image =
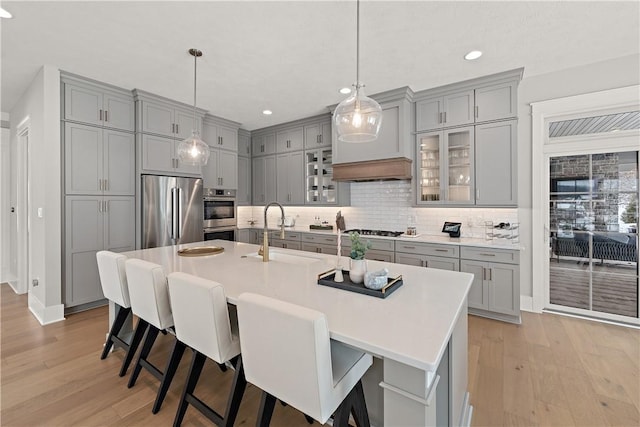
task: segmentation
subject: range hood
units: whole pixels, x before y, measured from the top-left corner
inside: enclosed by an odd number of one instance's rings
[[[387,180],[411,180],[412,176],[411,171],[412,160],[403,157],[387,159],[335,164],[333,166],[333,181],[364,181]]]

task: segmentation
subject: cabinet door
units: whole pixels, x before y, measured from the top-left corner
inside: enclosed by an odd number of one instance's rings
[[[133,134],[113,130],[105,129],[103,133],[103,148],[104,182],[103,186],[105,195],[135,195],[135,140]]]
[[[239,229],[236,233],[236,240],[237,242],[250,243],[250,230],[244,229]]]
[[[174,118],[175,128],[175,137],[181,140],[187,138],[192,135],[193,130],[196,129],[202,135],[201,124],[201,118],[197,116],[194,123],[193,111],[190,112],[176,109]],[[211,145],[211,141],[205,141],[208,143]]]
[[[431,256],[426,256],[425,259],[426,267],[431,268],[452,271],[460,271],[459,259]]]
[[[141,141],[141,153],[142,157],[141,162],[143,171],[148,171],[168,173],[173,173],[175,169],[176,161],[174,154],[174,140],[157,136],[142,134]]]
[[[444,200],[444,180],[443,171],[446,165],[446,152],[444,151],[443,136],[443,132],[440,131],[417,135],[416,155],[417,153],[416,166],[417,204],[441,204]]]
[[[289,191],[289,154],[281,154],[276,156],[276,191],[277,201],[282,204],[289,204],[291,199],[291,195]]]
[[[253,204],[263,204],[266,202],[265,183],[265,157],[259,157],[252,159],[252,198]]]
[[[443,101],[443,97],[437,97],[435,98],[427,99],[416,102],[416,131],[424,131],[442,128],[442,123]]]
[[[513,206],[517,205],[517,170],[516,121],[509,121],[475,126],[475,174],[476,180],[475,185],[476,189],[475,200],[477,205]]]
[[[483,87],[475,90],[475,103],[476,107],[475,116],[475,121],[478,122],[517,117],[517,82],[510,82]]]
[[[468,307],[477,308],[487,310],[489,309],[489,305],[488,301],[489,297],[487,284],[485,280],[485,263],[466,260],[460,260],[460,271],[474,274],[474,278],[468,295]]]
[[[104,202],[104,216],[105,220],[104,229],[104,249],[116,252],[130,251],[135,249],[135,198],[130,196],[124,196],[120,197],[105,197]]]
[[[124,130],[131,131],[135,131],[135,122],[134,103],[132,99],[109,94],[104,94],[104,110],[103,114],[104,126]]]
[[[66,194],[102,194],[102,179],[103,171],[102,148],[102,137],[103,131],[99,128],[72,123],[65,123],[65,190]]]
[[[238,157],[238,172],[237,177],[238,181],[237,202],[240,205],[249,205],[251,202],[251,174],[250,159],[246,157]]]
[[[220,148],[237,152],[238,150],[238,133],[236,129],[234,129],[223,127],[218,127],[218,135],[220,139]]]
[[[443,137],[445,149],[444,158],[446,165],[444,172],[444,179],[446,180],[445,191],[445,199],[447,204],[473,204],[474,200],[474,160],[474,128],[471,126],[445,130],[443,133]]]
[[[203,183],[203,188],[220,188],[220,176],[218,168],[219,164],[219,150],[211,148],[210,151],[210,156],[208,161],[206,165],[202,167]]]
[[[65,93],[64,116],[66,120],[76,121],[96,125],[102,125],[103,105],[103,93],[97,90],[81,86],[77,86],[67,83],[65,86]]]
[[[175,132],[174,119],[174,109],[170,106],[146,101],[142,101],[142,132],[170,136],[174,136]]]
[[[269,156],[265,158],[265,202],[270,202],[276,200],[277,177],[276,172],[276,156]]]
[[[280,153],[299,150],[302,150],[304,146],[303,141],[303,129],[304,128],[300,127],[276,133],[277,148],[277,152]]]
[[[332,128],[331,121],[329,121],[322,124],[321,127],[320,141],[320,145],[326,147],[330,147],[332,143]]]
[[[460,92],[444,96],[443,101],[444,111],[443,126],[448,127],[474,123],[474,117],[473,109],[474,105],[474,90],[467,90],[469,91]]]
[[[250,136],[242,135],[238,135],[238,152],[239,156],[245,156],[249,157],[251,154],[251,141],[249,137]]]
[[[488,265],[488,300],[489,310],[500,313],[512,315],[518,315],[520,311],[519,272],[519,267],[513,265],[492,263]]]
[[[395,253],[395,262],[399,264],[413,265],[414,266],[424,267],[425,265],[424,257],[419,255],[410,254],[404,253]]]
[[[395,259],[394,253],[385,251],[370,250],[365,254],[365,259],[370,260],[393,263]]]
[[[238,155],[234,152],[228,152],[220,149],[219,156],[218,165],[220,181],[220,186],[225,189],[238,189]]]
[[[219,140],[218,127],[212,123],[204,122],[202,128],[202,138],[210,147],[215,148],[220,148]]]
[[[104,241],[103,197],[99,196],[67,196],[65,203],[65,291],[64,302],[66,307],[92,302],[104,298],[102,291],[97,267],[96,252],[103,249]]]
[[[288,169],[289,171],[289,190],[290,198],[289,203],[300,205],[304,204],[304,197],[305,191],[304,187],[305,183],[304,168],[304,152],[296,152],[289,155]]]
[[[173,153],[172,155],[175,160],[176,167],[174,171],[182,175],[186,175],[201,176],[202,172],[202,167],[198,166],[190,165],[180,162],[177,153],[177,148],[180,141],[175,139],[173,147]]]

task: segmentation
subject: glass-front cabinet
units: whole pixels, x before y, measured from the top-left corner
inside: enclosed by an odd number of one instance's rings
[[[417,165],[418,189],[417,204],[474,204],[474,199],[474,127],[470,126],[442,131],[419,134],[417,136],[417,148],[418,160]]]
[[[305,204],[337,204],[337,184],[333,179],[332,154],[331,148],[311,150],[305,151],[306,197]]]

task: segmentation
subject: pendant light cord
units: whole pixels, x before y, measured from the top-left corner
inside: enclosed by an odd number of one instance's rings
[[[193,121],[194,131],[196,128],[196,95],[197,73],[197,63],[198,51],[196,48],[194,56],[194,100],[193,117]]]
[[[359,23],[360,11],[359,13],[360,8],[359,5],[360,1],[358,0],[357,1],[357,13],[356,26],[357,30],[356,45],[356,90],[360,89],[359,70],[360,61],[359,50]]]

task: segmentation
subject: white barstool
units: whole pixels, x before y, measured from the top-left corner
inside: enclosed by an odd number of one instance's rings
[[[174,324],[170,303],[166,277],[164,271],[160,265],[137,259],[128,259],[126,263],[126,272],[129,285],[130,300],[133,313],[148,324],[145,340],[133,370],[128,384],[129,388],[133,387],[143,367],[159,380],[160,384],[152,410],[154,414],[159,411],[186,347],[183,343],[176,339],[164,372],[146,360],[159,332],[169,330]]]
[[[96,256],[100,280],[104,296],[115,304],[117,313],[110,330],[101,355],[101,359],[105,359],[109,353],[114,343],[121,347],[125,350],[126,354],[122,364],[119,376],[124,376],[131,362],[144,333],[144,328],[137,328],[129,343],[119,336],[123,326],[131,312],[131,309],[128,286],[125,270],[125,266],[126,256],[108,251],[98,251]]]
[[[183,273],[173,273],[168,276],[168,284],[177,339],[194,350],[189,372],[174,421],[174,426],[180,426],[189,404],[193,406],[217,425],[233,426],[247,384],[245,379],[240,352],[240,342],[237,335],[232,333],[226,299],[222,285],[216,282]],[[206,359],[210,358],[220,366],[229,361],[235,366],[235,373],[224,416],[220,415],[193,394]]]
[[[263,393],[256,426],[269,426],[276,398],[283,401],[323,424],[334,414],[333,426],[337,427],[348,426],[349,415],[352,414],[358,426],[370,426],[361,381],[362,377],[372,363],[372,356],[330,339],[326,316],[321,312],[256,294],[244,293],[239,296],[237,308],[243,362],[247,381],[262,389]]]

